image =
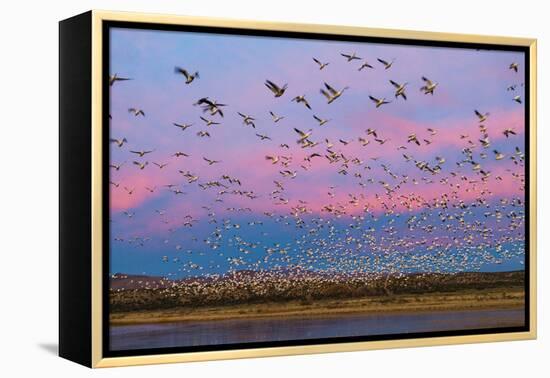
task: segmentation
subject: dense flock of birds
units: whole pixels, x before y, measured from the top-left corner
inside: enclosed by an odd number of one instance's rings
[[[487,264],[501,264],[511,259],[523,260],[525,245],[525,155],[523,149],[522,128],[503,128],[491,122],[491,114],[472,108],[472,122],[480,126],[478,135],[456,135],[458,143],[462,143],[461,156],[454,162],[437,155],[428,160],[415,157],[415,152],[437,141],[438,130],[430,128],[393,140],[384,137],[384,129],[392,125],[369,128],[355,140],[322,140],[315,137],[316,129],[291,125],[292,119],[275,111],[269,111],[271,127],[287,127],[292,140],[275,140],[269,134],[258,131],[258,118],[235,105],[219,102],[212,97],[196,98],[197,117],[194,123],[175,122],[165,127],[175,127],[198,138],[209,138],[225,125],[224,118],[229,111],[239,116],[244,128],[240,132],[254,133],[259,142],[277,145],[265,157],[265,169],[273,171],[273,187],[269,193],[257,192],[233,171],[215,178],[208,174],[211,166],[223,167],[224,161],[201,155],[204,167],[199,173],[182,168],[190,154],[183,151],[171,151],[171,161],[155,161],[155,153],[163,147],[142,149],[111,128],[111,147],[126,152],[127,162],[110,162],[112,187],[123,195],[132,196],[136,191],[145,190],[153,194],[166,190],[185,201],[186,188],[197,185],[201,190],[203,215],[175,214],[168,218],[169,209],[157,209],[150,214],[127,208],[123,215],[130,221],[137,217],[155,218],[167,225],[172,234],[181,229],[186,235],[184,242],[168,236],[162,242],[170,253],[157,258],[173,267],[168,276],[214,276],[219,273],[252,270],[258,272],[286,272],[291,283],[293,272],[313,271],[354,276],[358,274],[475,271]],[[290,181],[310,174],[309,169],[324,160],[335,173],[356,179],[356,188],[333,202],[339,189],[337,181],[325,189],[327,197],[323,205],[314,207],[308,198],[290,198],[284,191]],[[403,101],[414,95],[436,97],[442,84],[419,73],[415,95],[411,83],[400,83],[388,77],[388,86],[393,92],[390,98],[371,94],[365,100],[377,112],[390,102]],[[272,109],[276,109],[278,101],[290,101],[310,112],[318,128],[331,127],[331,121],[314,114],[309,98],[295,88],[268,79],[257,85],[273,95]],[[182,179],[180,183],[159,182],[155,187],[136,188],[116,180],[120,170],[176,169]],[[351,70],[382,70],[388,76],[399,61],[379,58],[372,64],[352,51],[334,59],[345,59]],[[403,159],[407,168],[401,172],[368,151],[371,143],[385,146]],[[143,235],[113,235],[112,250],[122,243],[138,248],[147,248],[154,236]],[[346,100],[347,86],[336,88],[327,81],[321,84],[320,93],[328,105]],[[493,196],[488,184],[494,181],[512,183],[519,195],[506,198]],[[182,78],[181,85],[191,89],[197,80],[209,80],[185,68],[175,67],[175,75]],[[432,198],[425,198],[410,186],[435,186],[438,193]],[[127,81],[140,79],[113,74],[109,78],[111,90]],[[502,152],[492,146],[492,140],[499,133],[510,147]],[[507,87],[511,101],[522,104],[521,95],[515,95],[522,82]],[[238,196],[246,206],[228,207],[224,201],[229,196]],[[351,143],[359,144],[364,152],[354,156],[348,154],[345,147]],[[135,117],[147,117],[147,110],[130,106],[127,111]],[[313,57],[312,66],[330,72],[330,64]],[[209,230],[206,237],[190,236],[199,225]],[[278,206],[279,211],[258,211],[266,201]],[[511,80],[518,71],[518,62],[507,66]],[[307,151],[306,156],[298,162],[295,151]],[[501,163],[499,174],[492,174],[490,167]],[[382,172],[386,179],[374,179],[373,171]],[[309,177],[308,185],[315,185],[315,177]],[[464,193],[474,194],[469,200],[462,197]]]

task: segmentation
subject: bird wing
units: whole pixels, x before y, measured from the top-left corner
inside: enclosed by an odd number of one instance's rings
[[[175,73],[179,73],[183,74],[186,78],[187,80],[189,77],[189,73],[184,69],[180,67],[177,67],[176,65],[175,69]]]
[[[324,84],[327,89],[333,94],[335,94],[338,92],[328,84],[325,82]]]
[[[378,101],[380,100],[374,97],[369,95],[369,97],[371,100],[372,101],[376,103],[380,102]]]
[[[238,112],[238,113],[241,117],[246,118],[247,116],[245,114]]]
[[[271,86],[267,83],[265,83],[266,87],[271,91],[274,93],[276,93],[276,90]]]
[[[210,107],[216,107],[216,104],[215,104],[206,97],[204,98],[202,98],[196,103],[201,104],[206,104]]]
[[[432,81],[426,77],[424,76],[422,76],[422,80],[428,84],[429,86],[433,85]]]
[[[320,61],[315,58],[312,58],[317,64],[321,66],[322,64]]]
[[[474,111],[476,115],[480,118],[484,116],[477,110],[476,110]]]
[[[392,85],[397,88],[401,87],[400,86],[398,83],[392,80],[389,80]]]
[[[381,63],[385,65],[388,65],[388,62],[382,59],[378,58],[376,59]]]
[[[274,92],[278,92],[282,89],[270,80],[266,80],[266,85]]]
[[[131,150],[130,152],[135,154],[139,154],[138,155],[142,153],[139,151],[135,151]]]
[[[330,94],[324,90],[322,89],[321,88],[320,93],[321,93],[328,99],[330,100],[331,98]]]
[[[313,115],[313,118],[319,122],[322,122],[322,120],[318,117],[315,115]]]
[[[303,137],[306,136],[306,135],[307,134],[302,131],[296,128],[294,128],[295,132],[299,134],[299,135]]]
[[[348,58],[351,58],[351,55],[347,54],[341,53],[341,56]]]

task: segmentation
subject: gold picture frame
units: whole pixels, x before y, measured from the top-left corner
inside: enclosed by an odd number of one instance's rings
[[[367,28],[361,27],[252,21],[137,13],[117,12],[93,10],[81,16],[61,22],[60,42],[61,40],[60,60],[64,59],[66,51],[78,43],[66,34],[74,34],[76,30],[86,30],[90,50],[89,77],[84,91],[90,91],[90,103],[80,105],[89,109],[89,115],[76,119],[90,122],[89,128],[83,126],[86,139],[89,143],[90,160],[89,179],[83,185],[88,185],[91,196],[89,203],[89,245],[80,247],[90,251],[85,260],[80,262],[71,259],[61,245],[60,270],[60,355],[93,368],[151,364],[306,354],[426,346],[535,339],[537,334],[536,247],[537,172],[536,167],[537,66],[536,62],[537,46],[536,39]],[[103,357],[103,321],[104,285],[103,244],[104,210],[103,203],[104,115],[103,80],[108,73],[103,72],[103,23],[111,21],[150,24],[204,26],[208,27],[285,32],[313,33],[367,37],[391,38],[414,41],[430,41],[519,46],[527,48],[529,56],[529,105],[528,114],[529,136],[529,232],[526,236],[529,243],[529,302],[529,330],[524,332],[502,333],[371,341],[229,350],[114,357]],[[83,311],[89,312],[89,317],[81,320],[83,324],[67,326],[77,315],[73,299],[62,299],[73,295],[71,285],[76,289],[91,290],[83,294],[85,306]],[[61,124],[81,116],[64,115],[65,108],[75,100],[61,94]],[[78,286],[67,271],[87,272],[82,279],[89,280],[89,286]],[[79,353],[72,351],[77,343],[76,338],[90,344]],[[61,229],[61,238],[65,238],[64,231],[68,232],[75,225],[65,224]],[[67,59],[75,57],[67,52]],[[60,83],[62,91],[65,84]],[[71,172],[67,167],[67,175]]]

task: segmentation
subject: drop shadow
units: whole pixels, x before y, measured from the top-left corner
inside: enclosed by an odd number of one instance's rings
[[[40,343],[39,342],[38,347],[45,351],[49,353],[57,356],[58,354],[58,344],[56,343]]]

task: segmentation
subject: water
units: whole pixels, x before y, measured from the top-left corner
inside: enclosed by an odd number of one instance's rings
[[[110,329],[111,350],[126,350],[151,348],[179,347],[274,341],[374,335],[401,334],[422,332],[461,330],[519,326],[524,326],[524,310],[469,310],[467,311],[452,311],[417,313],[377,314],[300,318],[237,319],[216,321],[200,321],[154,324],[114,326]]]

